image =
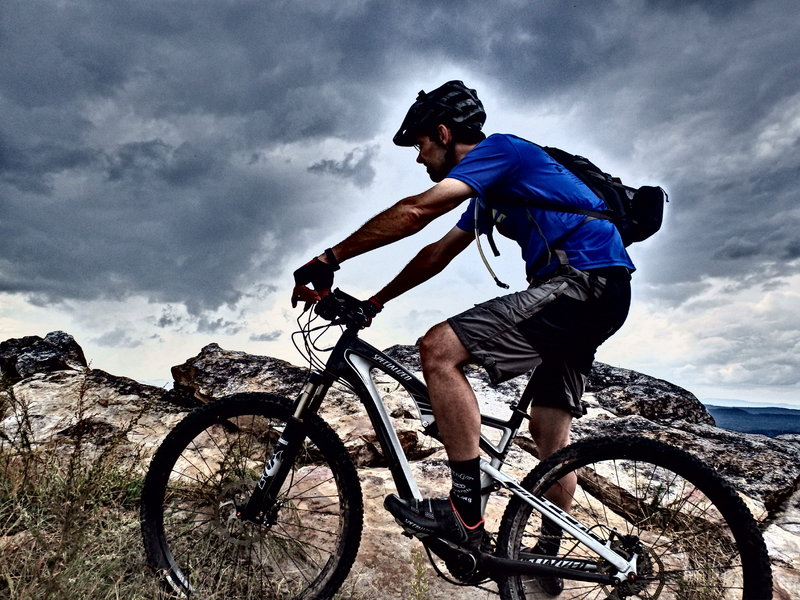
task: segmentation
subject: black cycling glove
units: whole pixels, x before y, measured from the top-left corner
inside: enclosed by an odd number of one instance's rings
[[[315,258],[293,272],[294,278],[296,285],[304,285],[311,283],[316,290],[326,289],[330,289],[333,283],[335,270],[331,265]]]
[[[306,284],[310,283],[316,292],[326,292],[331,289],[334,279],[334,272],[340,268],[331,250],[327,249],[325,253],[330,263],[323,262],[316,257],[301,267],[294,271],[295,286],[292,297],[292,305],[296,306],[297,300],[303,299],[310,300],[301,293],[303,290],[307,291]]]
[[[373,297],[368,300],[361,301],[359,307],[365,318],[364,327],[368,327],[371,323],[373,318],[382,311],[383,307],[382,303],[374,297]]]

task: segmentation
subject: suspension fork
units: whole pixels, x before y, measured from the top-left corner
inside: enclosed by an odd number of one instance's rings
[[[293,415],[287,422],[283,432],[274,445],[271,455],[267,460],[260,477],[246,504],[238,509],[237,514],[241,519],[261,523],[271,520],[277,501],[277,495],[286,479],[305,438],[305,425],[303,420],[304,414],[316,412],[331,385],[319,371],[313,371],[295,403]]]

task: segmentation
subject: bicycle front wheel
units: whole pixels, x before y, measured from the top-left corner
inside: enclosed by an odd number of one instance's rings
[[[317,414],[303,418],[306,438],[277,497],[275,508],[263,524],[239,519],[238,510],[245,505],[291,414],[290,401],[266,394],[243,394],[218,400],[188,415],[166,438],[154,457],[143,487],[141,514],[143,538],[149,563],[162,575],[174,595],[181,598],[223,599],[308,599],[332,597],[348,574],[358,549],[363,521],[362,495],[358,475],[339,438]]]
[[[611,547],[636,560],[638,579],[609,585],[564,580],[559,599],[630,598],[648,600],[766,600],[772,598],[771,573],[766,547],[756,522],[738,495],[717,473],[686,452],[654,440],[631,436],[587,439],[563,449],[541,463],[522,482],[523,487],[538,496],[570,498],[570,514]],[[498,553],[517,560],[535,554],[592,564],[597,572],[612,572],[612,567],[561,529],[546,521],[543,528],[541,515],[515,496],[506,508],[498,537]],[[547,597],[542,591],[549,588],[551,595],[557,593],[558,585],[552,578],[544,581],[528,576],[512,576],[500,583],[502,600],[520,600]]]

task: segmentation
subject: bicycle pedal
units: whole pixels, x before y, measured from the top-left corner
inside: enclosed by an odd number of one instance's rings
[[[469,550],[451,541],[444,538],[435,538],[436,541],[445,545],[452,550],[462,553],[466,554],[470,554]]]
[[[410,527],[399,518],[395,518],[395,522],[400,526],[402,535],[410,539],[415,538],[427,544],[429,543],[438,544],[446,546],[449,550],[468,555],[472,554],[472,551],[444,538],[432,536],[431,534],[422,532],[414,529]]]
[[[408,527],[404,522],[397,518],[395,518],[395,522],[400,526],[402,535],[410,539],[412,538],[423,539],[429,536],[426,534]]]

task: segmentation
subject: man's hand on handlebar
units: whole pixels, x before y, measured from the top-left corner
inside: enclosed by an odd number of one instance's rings
[[[383,303],[374,296],[367,300],[361,301],[338,290],[331,293],[335,273],[339,268],[338,260],[331,249],[325,249],[323,261],[322,256],[316,257],[294,271],[295,285],[293,289],[291,301],[294,308],[300,300],[305,302],[304,311],[316,304],[316,313],[328,320],[343,319],[351,326],[362,328],[370,326],[374,317],[383,309]],[[313,289],[307,286],[312,285]]]
[[[383,304],[373,296],[369,299],[360,302],[360,308],[365,318],[363,327],[369,327],[371,324],[373,319],[383,308]]]
[[[334,279],[334,273],[339,267],[338,263],[330,264],[316,257],[299,268],[294,273],[295,286],[293,290],[291,300],[293,308],[297,306],[298,300],[306,302],[306,307],[319,301],[329,293]],[[309,282],[314,289],[308,287]]]
[[[305,309],[307,310],[309,306],[318,302],[329,293],[329,289],[318,291],[307,286],[303,285],[298,285],[293,288],[291,301],[292,303],[292,307],[296,307],[299,301],[305,302]]]
[[[332,293],[326,296],[316,305],[315,312],[324,319],[358,329],[366,328],[371,324],[372,320],[383,308],[382,303],[375,297],[362,301],[343,292],[336,288]]]

